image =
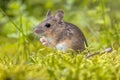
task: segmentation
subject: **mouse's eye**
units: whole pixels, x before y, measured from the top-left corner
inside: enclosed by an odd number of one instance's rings
[[[47,23],[46,22],[45,27],[50,28],[51,24]]]

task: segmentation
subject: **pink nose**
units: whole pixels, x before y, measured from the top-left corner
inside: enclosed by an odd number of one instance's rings
[[[37,28],[35,28],[34,32],[36,33],[40,33],[40,30]]]

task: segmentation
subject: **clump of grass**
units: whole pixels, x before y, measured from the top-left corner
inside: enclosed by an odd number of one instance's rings
[[[99,79],[103,80],[105,79],[114,80],[112,79],[119,80],[120,78],[119,76],[120,70],[119,66],[120,68],[119,59],[120,55],[118,53],[117,55],[115,49],[112,53],[105,55],[107,54],[95,56],[87,60],[83,54],[74,55],[74,58],[72,54],[66,53],[68,54],[63,54],[62,52],[54,51],[51,50],[50,52],[48,51],[47,53],[46,49],[42,49],[34,55],[31,56],[31,60],[29,60],[29,63],[22,63],[23,58],[19,59],[22,61],[20,63],[16,63],[17,61],[16,57],[11,57],[10,54],[9,54],[3,58],[1,58],[0,63],[0,75],[1,80],[7,79],[16,80],[22,80],[31,79],[36,80],[43,79],[48,80],[46,79],[53,80],[86,80],[93,79],[97,80]],[[40,54],[42,53],[46,53],[46,55],[44,54]],[[4,57],[4,54],[3,55]]]
[[[15,27],[19,34],[19,41],[22,42],[22,44],[20,43],[18,46],[19,49],[21,46],[23,47],[20,53],[19,51],[18,54],[22,54],[20,55],[24,57],[23,59],[28,60],[29,56],[28,55],[30,54],[29,50],[30,52],[28,44],[29,42],[27,36],[26,34],[25,36],[25,33],[23,29],[24,29],[22,25],[22,14],[20,11],[20,17],[19,22],[21,23],[17,24],[3,11],[0,7],[0,13],[1,11],[3,15],[8,18],[11,23],[11,25],[12,23],[14,27]]]

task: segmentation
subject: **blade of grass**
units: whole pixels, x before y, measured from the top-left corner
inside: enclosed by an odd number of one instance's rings
[[[104,8],[105,10],[104,0],[100,0],[100,4],[102,12],[102,15],[104,23],[104,27],[106,28],[106,23],[105,16],[105,12]]]
[[[22,24],[22,13],[20,11],[20,18],[19,22],[20,20],[20,25],[18,26],[7,14],[7,13],[0,8],[0,12],[5,16],[6,16],[16,29],[20,32],[19,35],[19,37],[21,32],[22,36],[21,38],[23,39],[23,45],[22,43],[23,47],[23,56],[25,60],[28,60],[28,56],[29,50],[26,42],[26,38],[27,38],[24,32],[24,30]],[[17,46],[20,47],[20,46],[21,45]]]
[[[4,12],[0,7],[0,12],[9,19],[10,22],[14,25],[17,30],[21,32],[21,30],[13,20],[8,16],[6,12]]]
[[[23,41],[23,45],[24,49],[22,50],[24,50],[23,57],[28,61],[29,50],[28,46],[29,47],[27,44],[26,39],[28,42],[27,37],[24,32],[24,30],[22,24],[22,12],[20,12],[20,25],[22,36]]]

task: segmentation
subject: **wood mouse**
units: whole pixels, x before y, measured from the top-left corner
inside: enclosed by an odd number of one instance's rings
[[[54,47],[59,50],[62,50],[64,52],[70,49],[74,49],[72,50],[83,52],[81,51],[85,50],[85,45],[88,46],[86,39],[82,31],[75,25],[71,23],[67,22],[63,20],[64,14],[65,13],[61,10],[56,11],[55,15],[54,13],[53,15],[49,9],[46,15],[46,19],[37,26],[34,31],[35,33],[42,36],[42,38],[40,38],[40,40],[43,44],[44,45],[52,47]]]

